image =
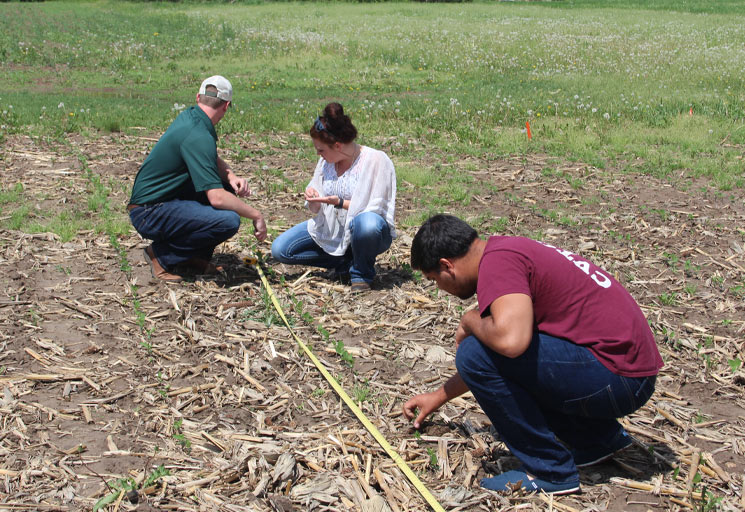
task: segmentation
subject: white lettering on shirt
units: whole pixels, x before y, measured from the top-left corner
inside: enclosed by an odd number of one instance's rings
[[[575,255],[569,251],[561,249],[547,243],[538,241],[543,245],[549,248],[555,249],[555,250],[569,261],[573,262],[576,267],[583,271],[585,275],[589,275],[592,280],[598,285],[603,288],[609,288],[612,283],[609,277],[598,271],[594,271],[590,274],[590,263],[580,259]]]
[[[611,286],[611,282],[609,278],[601,273],[599,272],[594,272],[591,276],[591,277],[597,284],[603,288],[608,288]],[[602,277],[602,282],[598,279]]]

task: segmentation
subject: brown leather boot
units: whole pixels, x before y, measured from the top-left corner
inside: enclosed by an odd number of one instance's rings
[[[364,281],[358,281],[356,282],[352,282],[351,285],[351,291],[355,293],[365,292],[371,290],[371,284]]]
[[[151,245],[143,250],[144,251],[146,258],[150,265],[152,275],[156,278],[168,282],[180,282],[184,279],[178,275],[170,273],[162,267],[155,256]]]
[[[217,266],[210,262],[210,261],[195,257],[193,257],[182,264],[201,275],[213,275],[224,270],[222,266]]]

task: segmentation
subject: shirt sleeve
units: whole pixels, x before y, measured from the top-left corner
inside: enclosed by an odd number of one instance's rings
[[[186,165],[196,192],[201,192],[213,189],[224,188],[221,180],[217,169],[217,150],[215,142],[211,138],[203,137],[187,137],[182,144],[180,149],[182,157]]]
[[[504,250],[498,250],[485,253],[480,263],[477,287],[477,296],[480,314],[483,316],[489,309],[492,302],[504,295],[515,293],[521,293],[532,297],[530,286],[530,279],[533,273],[532,263],[523,255],[512,251]]]

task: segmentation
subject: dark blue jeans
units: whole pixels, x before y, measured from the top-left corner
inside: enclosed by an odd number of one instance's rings
[[[194,257],[210,261],[216,246],[234,236],[240,227],[240,216],[234,211],[217,209],[194,200],[172,200],[167,202],[136,208],[129,212],[131,222],[139,234],[145,238],[153,240],[153,252],[164,269],[172,269],[177,265]]]
[[[380,215],[370,212],[364,212],[354,217],[351,222],[351,241],[350,246],[345,255],[338,256],[328,255],[311,237],[307,228],[307,221],[297,225],[284,232],[273,242],[271,250],[274,258],[282,263],[291,264],[298,264],[333,269],[340,273],[349,272],[352,282],[364,281],[371,283],[375,275],[374,265],[377,255],[385,251],[390,247],[392,240],[388,224]]]
[[[525,470],[536,477],[556,483],[563,483],[577,479],[578,472],[568,447],[581,448],[611,446],[616,436],[621,435],[622,428],[615,418],[630,414],[645,404],[654,391],[655,377],[627,377],[616,375],[603,366],[588,349],[562,339],[536,332],[528,349],[519,357],[512,359],[500,355],[485,346],[472,335],[461,342],[456,354],[456,366],[459,373],[507,446],[522,463]]]

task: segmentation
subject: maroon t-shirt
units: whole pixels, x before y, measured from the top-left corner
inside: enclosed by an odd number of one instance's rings
[[[600,362],[615,374],[632,377],[656,375],[663,364],[651,330],[643,313],[631,295],[608,273],[581,257],[548,244],[521,237],[493,236],[488,240],[479,268],[477,295],[481,315],[487,313],[492,302],[501,296],[513,293],[525,294],[531,297],[534,311],[534,320],[537,330],[552,336],[565,339],[590,349]]]

